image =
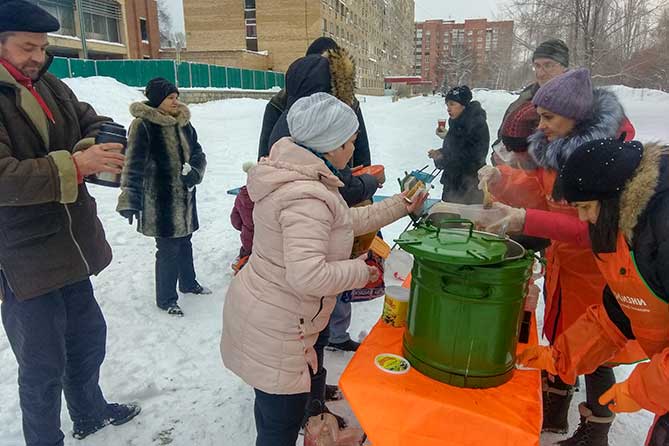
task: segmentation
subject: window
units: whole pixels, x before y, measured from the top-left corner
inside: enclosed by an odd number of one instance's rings
[[[247,50],[252,51],[258,51],[257,25],[256,14],[256,4],[255,0],[244,0],[245,11],[245,22],[246,42],[246,46]]]
[[[76,36],[74,16],[74,8],[73,6],[74,2],[65,0],[40,0],[36,2],[41,7],[46,10],[52,15],[57,18],[61,26],[59,30],[54,33],[56,34],[74,36]]]
[[[82,10],[84,21],[84,26],[87,38],[95,40],[99,40],[108,42],[121,43],[121,34],[119,29],[119,25],[122,17],[119,3],[111,0],[96,0],[95,2],[88,0],[82,0]]]
[[[256,19],[247,19],[245,20],[246,30],[246,37],[249,38],[257,38],[257,30]]]
[[[144,42],[149,42],[149,34],[147,24],[147,20],[144,18],[140,18],[140,28],[141,40]]]
[[[256,1],[254,0],[244,0],[245,8],[246,9],[256,9]]]

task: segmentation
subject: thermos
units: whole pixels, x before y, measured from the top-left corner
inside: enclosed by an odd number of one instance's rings
[[[120,153],[124,154],[127,146],[126,130],[122,125],[112,122],[105,122],[101,127],[99,132],[95,140],[96,144],[113,143],[117,143],[123,146]],[[117,174],[106,172],[102,172],[84,177],[87,182],[99,185],[118,188],[121,183],[121,173]]]

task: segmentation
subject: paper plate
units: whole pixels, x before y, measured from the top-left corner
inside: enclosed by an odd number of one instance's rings
[[[374,361],[376,366],[381,370],[386,373],[395,374],[399,375],[408,373],[411,367],[407,359],[401,356],[389,353],[384,353],[376,356]]]

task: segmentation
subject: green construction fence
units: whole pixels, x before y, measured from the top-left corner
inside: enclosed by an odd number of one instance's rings
[[[280,72],[244,69],[238,68],[188,62],[177,63],[170,60],[89,60],[55,57],[49,69],[51,73],[60,78],[104,76],[113,78],[124,84],[135,87],[143,87],[151,79],[157,77],[163,77],[175,83],[182,88],[231,88],[253,90],[266,90],[275,87],[285,88],[285,74]]]

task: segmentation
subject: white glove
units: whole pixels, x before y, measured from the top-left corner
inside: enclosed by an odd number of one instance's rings
[[[483,227],[485,231],[495,233],[500,235],[513,234],[521,234],[525,224],[526,210],[521,208],[514,208],[498,202],[493,205],[494,212],[501,217],[496,221]]]
[[[449,129],[438,127],[437,128],[435,132],[436,136],[443,140],[447,136],[448,130]]]
[[[479,181],[478,188],[483,191],[483,185],[484,183],[491,186],[498,182],[501,178],[501,173],[498,168],[491,166],[486,165],[479,169],[478,174]]]
[[[183,177],[184,176],[187,176],[192,170],[192,166],[188,163],[187,162],[183,164],[181,173]]]

